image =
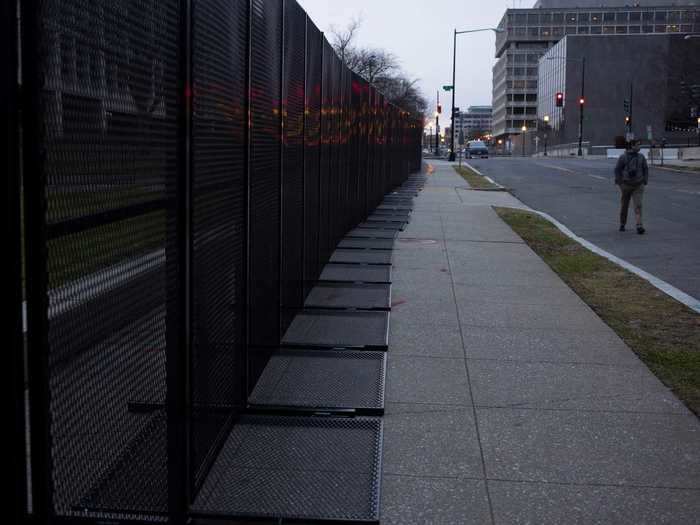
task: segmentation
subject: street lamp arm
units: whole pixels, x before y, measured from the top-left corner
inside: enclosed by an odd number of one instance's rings
[[[504,29],[496,28],[482,28],[480,29],[468,30],[458,31],[454,30],[456,34],[461,34],[479,32],[489,31],[493,31],[496,33],[502,33],[506,31]]]

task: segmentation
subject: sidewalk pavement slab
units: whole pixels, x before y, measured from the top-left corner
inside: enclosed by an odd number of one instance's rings
[[[385,425],[381,523],[694,523],[700,512],[700,423],[645,366],[625,344],[493,211],[492,206],[524,207],[508,193],[473,191],[447,162],[433,161],[434,169],[416,200],[411,221],[395,242]]]

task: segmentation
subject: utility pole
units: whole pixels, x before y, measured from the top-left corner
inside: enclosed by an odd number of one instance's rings
[[[448,160],[453,161],[455,160],[454,143],[454,139],[455,135],[454,131],[455,123],[454,106],[455,108],[455,94],[456,72],[456,43],[457,31],[455,27],[453,37],[453,64],[452,87],[451,120],[451,148]]]
[[[580,60],[582,61],[581,78],[581,93],[579,103],[580,108],[579,125],[578,150],[578,156],[582,156],[582,149],[583,127],[584,113],[585,97],[585,93],[584,89],[585,85],[585,56]]]

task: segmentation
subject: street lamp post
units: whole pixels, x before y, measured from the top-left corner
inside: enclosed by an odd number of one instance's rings
[[[550,118],[548,114],[543,117],[544,125],[544,151],[543,155],[548,157],[547,146],[548,134],[549,122]]]
[[[525,125],[523,125],[521,129],[522,133],[522,156],[525,157],[525,141],[526,135],[525,135],[527,131],[527,126]]]
[[[578,150],[577,155],[582,157],[582,148],[583,126],[584,115],[585,95],[585,64],[586,60],[585,57],[581,58],[553,57],[547,57],[548,60],[553,60],[558,59],[568,61],[574,61],[581,62],[582,66],[581,71],[581,91],[579,101],[579,120],[578,143]]]
[[[455,117],[454,113],[455,101],[456,62],[456,39],[457,35],[461,34],[478,32],[491,31],[498,33],[504,32],[505,30],[498,28],[485,28],[480,29],[460,31],[454,30],[453,39],[453,70],[451,92],[452,90],[451,131],[451,140],[450,151],[448,161],[455,161],[455,153],[454,149],[455,137]]]

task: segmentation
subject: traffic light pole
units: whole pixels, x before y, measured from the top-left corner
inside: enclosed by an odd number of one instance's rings
[[[581,93],[579,103],[580,108],[579,125],[578,148],[578,156],[583,156],[582,149],[583,127],[584,116],[585,94],[585,56],[582,60],[581,88]]]

